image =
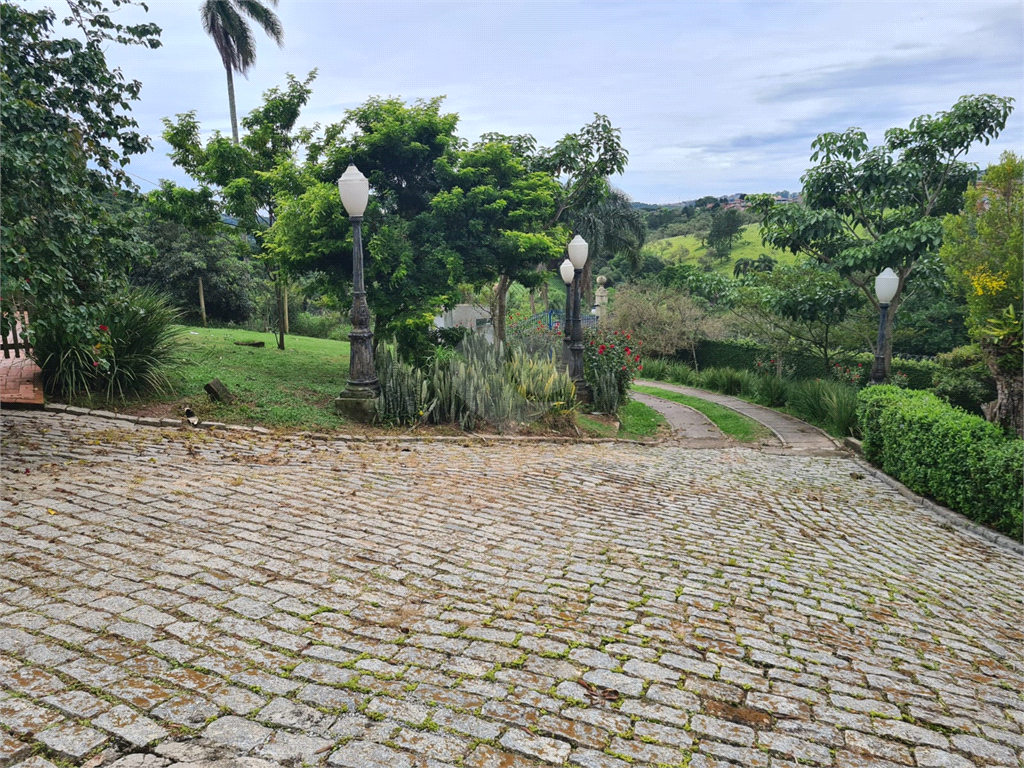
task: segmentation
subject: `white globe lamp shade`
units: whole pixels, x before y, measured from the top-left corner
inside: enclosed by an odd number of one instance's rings
[[[582,270],[587,260],[588,254],[588,244],[580,235],[576,235],[567,246],[568,253],[568,257],[574,269]]]
[[[896,294],[899,284],[899,278],[891,268],[885,268],[875,279],[875,290],[876,296],[880,304],[889,304]]]
[[[566,285],[569,285],[572,281],[574,277],[574,267],[571,261],[568,258],[562,262],[559,269],[560,275]]]
[[[350,217],[361,217],[365,210],[368,200],[369,185],[368,180],[353,164],[349,166],[338,181],[339,192],[344,208]]]

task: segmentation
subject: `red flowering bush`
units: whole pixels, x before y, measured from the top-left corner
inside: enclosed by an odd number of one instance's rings
[[[859,388],[862,384],[866,383],[867,376],[869,371],[863,367],[863,364],[858,363],[854,366],[842,366],[838,363],[833,366],[833,374],[836,379]]]
[[[620,331],[613,332],[598,328],[586,328],[584,332],[584,376],[593,393],[594,402],[598,409],[607,412],[613,412],[625,398],[629,387],[637,372],[642,370],[640,348],[641,342],[634,341],[630,334]]]

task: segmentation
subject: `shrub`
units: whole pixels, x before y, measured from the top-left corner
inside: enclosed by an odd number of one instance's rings
[[[337,335],[339,331],[344,332],[346,338],[350,329],[347,317],[340,312],[328,312],[320,314],[314,314],[307,312],[297,312],[289,324],[289,332],[296,335],[325,339],[331,338],[333,334]]]
[[[757,391],[761,377],[750,371],[737,371],[737,376],[740,385],[738,395],[744,398],[753,399]]]
[[[936,361],[938,365],[933,378],[934,393],[942,399],[975,415],[983,416],[982,405],[990,402],[996,399],[996,387],[978,345],[967,345],[937,356]]]
[[[790,392],[788,403],[795,415],[805,420],[820,425],[827,424],[829,415],[828,405],[825,398],[827,383],[820,379],[812,379],[798,382],[793,385]]]
[[[711,368],[701,372],[701,387],[732,396],[739,395],[747,379],[738,370],[730,368]]]
[[[841,382],[817,379],[795,382],[790,387],[788,405],[793,414],[824,429],[833,435],[841,437],[858,433],[857,406],[857,390],[854,386]]]
[[[930,393],[881,386],[869,388],[860,394],[859,418],[864,438],[865,457],[916,492],[930,496],[939,502],[1011,537],[1021,538],[1024,500],[1022,469],[1023,441],[1008,437],[997,426],[949,405]]]
[[[645,362],[644,371],[644,378],[663,381],[667,379],[667,375],[671,364],[666,359],[653,358],[655,359],[649,359]]]
[[[785,406],[789,399],[790,386],[788,381],[773,375],[759,377],[753,396],[755,401],[766,406],[776,408]]]
[[[591,389],[594,402],[612,402],[612,396],[600,391],[614,382],[617,393],[618,402],[625,401],[628,389],[637,372],[643,370],[639,349],[641,342],[634,342],[632,335],[622,331],[611,332],[599,328],[585,329],[584,340],[584,374],[586,382]]]
[[[828,383],[822,393],[827,413],[827,430],[835,435],[844,437],[857,434],[857,427],[858,391],[855,386],[838,383]]]
[[[682,385],[692,385],[695,377],[695,372],[690,366],[680,363],[670,364],[667,374],[667,380],[674,383]]]
[[[418,367],[402,361],[394,344],[379,345],[376,357],[377,374],[381,384],[381,394],[377,402],[378,421],[394,424],[437,423],[457,423],[464,429],[471,429],[479,422],[488,422],[501,431],[523,421],[553,414],[560,416],[572,411],[575,389],[567,374],[549,356],[533,356],[520,349],[510,350],[500,344],[491,344],[478,334],[469,334],[456,350],[439,347],[424,366]]]
[[[33,354],[43,371],[45,387],[49,392],[70,398],[91,393],[102,393],[108,400],[148,389],[161,389],[168,384],[163,370],[173,361],[180,329],[176,325],[180,316],[165,298],[150,289],[129,288],[107,302],[102,315],[106,322],[98,327],[101,341],[92,345],[72,328],[43,327],[36,336]]]

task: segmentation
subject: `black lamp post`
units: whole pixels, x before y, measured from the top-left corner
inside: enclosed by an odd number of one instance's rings
[[[565,311],[563,315],[563,326],[562,335],[563,339],[562,362],[567,368],[571,368],[571,338],[573,295],[573,284],[575,273],[571,262],[567,257],[559,267],[559,273],[566,286],[566,298]]]
[[[375,371],[372,334],[364,281],[361,225],[368,198],[369,183],[354,165],[350,165],[338,181],[339,192],[343,204],[352,224],[353,244],[353,297],[351,313],[352,329],[349,335],[350,345],[350,369],[346,388],[335,401],[335,408],[338,413],[356,421],[368,421],[374,418],[376,399],[380,392],[380,386]]]
[[[879,303],[880,313],[880,321],[876,349],[875,358],[870,377],[870,384],[882,384],[885,380],[885,333],[889,306],[897,291],[899,284],[899,278],[892,269],[887,267],[875,278],[875,293]]]
[[[569,374],[575,384],[577,401],[584,403],[590,402],[592,398],[590,390],[586,383],[584,375],[582,325],[581,318],[581,274],[588,257],[588,244],[580,235],[576,235],[567,247],[569,260],[573,270],[573,291]]]

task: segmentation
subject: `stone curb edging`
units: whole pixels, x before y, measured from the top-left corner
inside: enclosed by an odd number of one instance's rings
[[[854,453],[853,460],[868,473],[892,488],[901,495],[917,503],[950,525],[980,538],[1005,550],[1024,556],[1024,543],[1019,542],[999,532],[981,525],[964,515],[917,494],[899,481],[869,463],[863,457],[862,441],[847,436],[843,444]]]
[[[542,436],[492,435],[467,434],[455,436],[408,435],[374,436],[304,432],[295,432],[290,437],[299,437],[328,442],[378,443],[397,442],[459,442],[472,441],[484,444],[493,442],[526,443],[609,444],[621,444],[644,447],[660,446],[663,441],[642,441],[619,438],[597,438]],[[253,427],[215,422],[201,422],[195,427],[186,427],[181,419],[141,417],[98,409],[91,409],[57,403],[46,403],[42,411],[78,416],[86,416],[157,428],[173,428],[181,430],[220,430],[230,433],[249,433],[272,437],[276,432],[264,427]]]

